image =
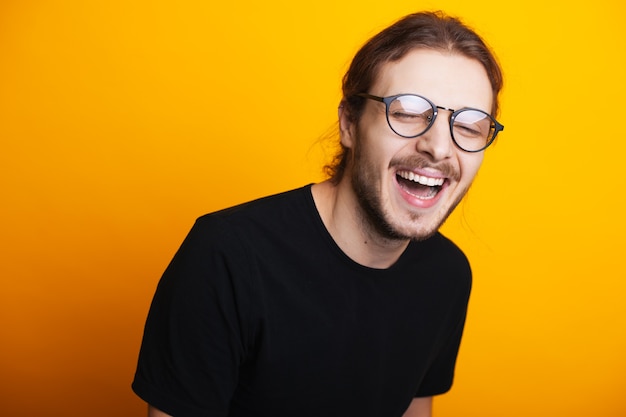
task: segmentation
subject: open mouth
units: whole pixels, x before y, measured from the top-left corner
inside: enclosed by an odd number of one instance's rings
[[[426,200],[434,198],[442,188],[446,178],[437,178],[422,176],[409,171],[398,171],[396,174],[397,181],[401,188],[403,188],[406,192],[419,199]]]

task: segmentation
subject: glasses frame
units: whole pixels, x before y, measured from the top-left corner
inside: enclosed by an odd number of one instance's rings
[[[432,101],[427,98],[417,94],[412,94],[406,93],[385,97],[381,97],[365,93],[358,93],[356,96],[384,103],[386,108],[386,117],[387,123],[391,130],[400,137],[409,138],[413,138],[418,137],[426,133],[433,125],[438,115],[438,110],[445,110],[451,112],[449,123],[451,138],[456,147],[465,152],[471,153],[475,153],[483,151],[493,143],[499,132],[504,131],[504,126],[488,113],[480,109],[467,107],[456,110],[436,105]],[[401,134],[394,129],[389,119],[389,111],[391,103],[398,98],[404,96],[414,96],[422,99],[429,103],[433,111],[433,115],[428,125],[424,131],[416,135],[409,136]],[[458,114],[466,110],[477,111],[486,115],[491,120],[494,131],[493,135],[488,141],[486,145],[477,150],[469,150],[461,147],[454,137],[453,129],[454,121]]]

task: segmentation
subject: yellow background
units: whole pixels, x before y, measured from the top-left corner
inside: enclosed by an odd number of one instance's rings
[[[402,15],[421,9],[440,9],[461,16],[490,41],[507,73],[500,120],[507,127],[496,145],[487,152],[484,167],[466,201],[445,226],[445,232],[465,249],[474,267],[475,285],[453,390],[435,402],[437,417],[594,416],[626,416],[626,309],[624,159],[625,151],[626,6],[619,0],[597,0],[593,2],[503,1],[262,1],[213,2],[209,0],[152,1],[2,0],[0,10],[0,416],[108,416],[145,415],[145,406],[130,390],[144,319],[159,276],[197,216],[229,205],[319,180],[325,149],[318,141],[334,124],[342,74],[355,51],[370,36]]]

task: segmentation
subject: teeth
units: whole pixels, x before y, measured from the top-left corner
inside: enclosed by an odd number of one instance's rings
[[[403,178],[420,184],[426,186],[430,186],[430,187],[443,185],[445,179],[441,178],[435,178],[418,175],[412,172],[408,171],[398,171],[398,175]]]

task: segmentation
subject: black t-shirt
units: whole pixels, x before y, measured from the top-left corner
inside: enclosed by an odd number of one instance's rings
[[[253,417],[359,416],[386,417],[401,416],[414,396],[429,396],[445,392],[451,387],[457,353],[463,329],[472,276],[466,257],[455,245],[439,233],[422,242],[411,242],[398,261],[388,269],[372,269],[355,263],[339,249],[323,225],[308,187],[258,200],[199,218],[163,275],[153,300],[146,324],[133,390],[144,400],[174,417],[210,416]]]

